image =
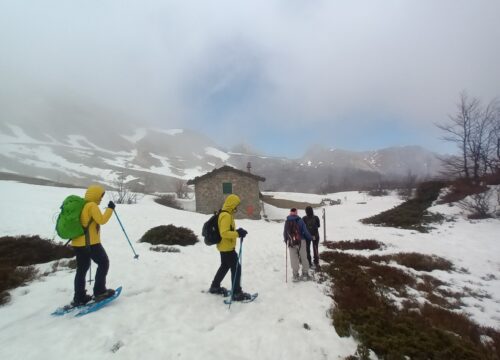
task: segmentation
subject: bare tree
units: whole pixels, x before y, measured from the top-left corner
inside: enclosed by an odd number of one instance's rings
[[[451,171],[453,175],[459,174],[467,179],[470,179],[468,160],[468,146],[472,125],[472,121],[471,119],[477,111],[480,102],[476,99],[469,100],[468,96],[465,91],[460,94],[460,99],[457,105],[458,111],[454,116],[450,116],[451,124],[437,124],[435,125],[446,133],[442,138],[445,141],[451,142],[456,144],[460,151],[460,155],[452,158],[449,162],[444,162],[447,170]]]
[[[412,198],[413,192],[416,186],[417,180],[417,176],[410,171],[409,169],[406,177],[403,181],[402,183],[402,187],[399,192],[399,194],[404,200],[408,200]]]
[[[493,99],[485,108],[481,107],[477,115],[473,120],[473,126],[469,142],[469,150],[472,161],[473,169],[473,179],[477,182],[480,177],[484,175],[490,170],[492,170],[492,162],[494,154],[494,146],[496,141],[495,136],[495,126],[497,111],[497,101]]]
[[[493,128],[491,132],[492,153],[493,153],[491,158],[492,160],[493,171],[499,173],[500,173],[500,103],[498,102],[495,104],[497,105],[494,114]]]
[[[491,192],[485,191],[480,193],[472,195],[472,196],[466,199],[459,201],[458,205],[463,209],[470,212],[469,218],[487,218],[492,217],[493,210],[491,207],[491,201],[490,203],[491,196]]]
[[[461,92],[457,111],[455,115],[450,117],[450,123],[444,124],[437,124],[435,125],[446,133],[441,139],[450,142],[455,143],[459,149],[459,154],[442,160],[444,164],[447,174],[456,177],[463,177],[468,180],[472,180],[477,183],[480,177],[493,169],[495,150],[498,150],[498,126],[499,108],[497,100],[492,100],[485,108],[477,98],[469,98],[466,92]]]
[[[118,176],[113,182],[113,186],[115,190],[112,194],[113,201],[118,204],[135,204],[137,201],[137,193],[133,192],[127,184],[126,181],[127,176],[121,171]]]

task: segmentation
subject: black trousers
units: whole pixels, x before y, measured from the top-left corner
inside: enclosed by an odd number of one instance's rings
[[[99,295],[106,291],[106,278],[109,268],[109,259],[102,245],[100,244],[96,244],[89,247],[74,247],[77,263],[77,269],[74,282],[75,293],[74,298],[76,300],[81,300],[86,293],[85,289],[86,275],[92,260],[97,264],[97,270],[95,275],[95,279],[93,291],[94,295]]]
[[[319,255],[318,251],[319,241],[319,237],[317,237],[317,240],[308,240],[306,239],[307,258],[310,266],[312,265],[311,260],[311,255],[310,246],[312,242],[313,252],[313,260],[315,265],[319,265]]]
[[[220,287],[222,281],[226,275],[230,268],[231,271],[231,286],[234,282],[234,293],[238,293],[242,291],[240,283],[241,275],[241,267],[238,260],[238,256],[235,250],[227,252],[220,252],[221,261],[221,265],[216,273],[211,285],[213,287]],[[236,275],[236,280],[234,279]]]
[[[313,249],[314,263],[316,266],[319,265],[319,249],[318,251],[319,243],[319,237],[316,237],[316,240],[312,240]]]

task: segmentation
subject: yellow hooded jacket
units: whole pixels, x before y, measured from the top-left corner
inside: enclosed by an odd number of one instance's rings
[[[222,208],[225,212],[221,212],[218,218],[218,222],[219,230],[221,237],[221,241],[217,245],[217,249],[221,252],[228,252],[234,250],[236,246],[236,239],[239,237],[238,232],[235,231],[235,227],[234,214],[238,205],[240,204],[240,199],[237,195],[231,194],[226,199]]]
[[[90,245],[94,245],[100,243],[100,225],[106,224],[112,215],[113,211],[111,208],[107,208],[103,215],[98,207],[105,192],[104,188],[98,185],[90,185],[85,194],[85,199],[87,202],[84,207],[80,216],[80,221],[83,227],[88,227]],[[86,246],[85,241],[85,234],[72,240],[71,246],[80,247]]]

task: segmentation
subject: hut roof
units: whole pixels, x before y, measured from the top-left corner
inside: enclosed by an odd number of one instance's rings
[[[255,175],[245,171],[239,170],[230,166],[227,166],[227,165],[220,168],[216,169],[201,176],[196,177],[193,179],[188,180],[187,184],[192,185],[197,183],[202,180],[205,180],[215,175],[220,172],[229,171],[236,173],[240,175],[249,177],[259,181],[265,181],[265,178],[261,177],[262,176]]]

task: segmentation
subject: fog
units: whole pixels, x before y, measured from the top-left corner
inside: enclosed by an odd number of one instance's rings
[[[444,121],[454,112],[459,93],[464,90],[486,102],[499,95],[500,73],[500,2],[495,0],[323,1],[255,1],[246,3],[230,1],[87,1],[83,3],[59,0],[45,1],[26,0],[0,2],[0,122],[50,121],[60,104],[105,109],[120,118],[167,128],[185,128],[200,131],[225,146],[246,142],[268,153],[296,155],[314,143],[355,150],[393,145],[418,144],[440,151],[439,132],[433,123]]]

